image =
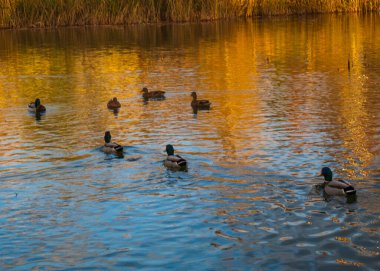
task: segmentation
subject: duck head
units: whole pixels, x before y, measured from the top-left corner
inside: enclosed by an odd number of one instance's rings
[[[328,181],[332,181],[333,175],[333,174],[330,168],[328,167],[323,167],[321,171],[320,177],[321,176],[323,176],[325,180],[325,181],[330,182]]]
[[[193,98],[194,99],[196,100],[197,99],[197,95],[196,92],[192,92],[191,95]]]
[[[110,143],[111,141],[111,135],[110,131],[106,131],[104,137],[105,143]]]
[[[171,144],[167,144],[169,145],[166,145],[166,151],[168,155],[174,155],[174,148]]]
[[[39,107],[41,103],[39,98],[38,97],[35,101],[35,108],[38,108]]]
[[[143,94],[148,93],[148,88],[146,87],[145,86],[142,90],[142,92],[145,93]]]
[[[118,102],[117,97],[115,97],[111,100],[114,102]]]

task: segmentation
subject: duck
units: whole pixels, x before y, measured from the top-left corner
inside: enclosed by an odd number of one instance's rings
[[[28,109],[30,112],[37,113],[42,113],[46,112],[46,107],[42,105],[40,99],[38,98],[36,98],[35,102],[32,102],[28,104]]]
[[[163,91],[149,91],[147,87],[144,87],[142,90],[142,97],[145,99],[165,99],[165,92]]]
[[[105,144],[104,145],[102,149],[103,152],[109,154],[122,154],[123,150],[123,146],[120,145],[114,142],[111,142],[111,135],[110,131],[106,131],[104,137]]]
[[[117,98],[118,97],[114,97],[114,98],[108,101],[107,105],[108,109],[117,109],[121,107],[121,105]]]
[[[321,176],[323,176],[325,181],[322,185],[323,188],[325,193],[330,196],[344,196],[348,197],[356,195],[356,191],[354,187],[349,183],[345,181],[341,180],[333,180],[333,175],[332,170],[328,167],[323,167],[321,171],[320,177]]]
[[[167,157],[165,161],[164,162],[164,166],[170,169],[176,169],[178,170],[187,168],[187,161],[183,158],[181,156],[177,155],[174,154],[174,148],[171,144],[167,144],[165,150],[167,154]]]
[[[192,92],[191,95],[193,98],[193,99],[191,103],[192,108],[198,110],[209,110],[211,105],[211,102],[207,100],[197,100],[197,96],[196,92]]]

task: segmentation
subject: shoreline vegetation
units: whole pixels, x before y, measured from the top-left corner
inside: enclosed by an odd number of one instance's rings
[[[0,0],[0,28],[56,27],[69,26],[102,25],[118,25],[144,23],[177,22],[204,21],[241,17],[266,16],[321,13],[374,12],[380,13],[380,0]]]

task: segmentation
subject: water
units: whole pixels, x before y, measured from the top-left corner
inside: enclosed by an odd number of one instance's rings
[[[369,270],[380,270],[380,205],[378,199],[380,188],[380,23],[379,15],[355,16],[329,16],[288,17],[194,24],[0,31],[0,138],[0,270],[7,270]],[[350,181],[358,189],[358,201],[350,205],[340,198],[325,199],[313,186],[322,180],[317,176],[322,166],[331,166],[336,176]],[[165,145],[170,143],[189,162],[188,172],[171,172],[163,167]],[[115,141],[125,146],[123,159],[100,152],[105,130],[110,130]],[[213,109],[193,115],[190,105],[190,93],[195,89],[201,99],[211,99]],[[166,91],[166,100],[143,103],[140,92],[143,86]],[[27,112],[26,105],[37,97],[48,109],[39,119]],[[105,103],[116,95],[123,105],[118,113],[107,110]]]

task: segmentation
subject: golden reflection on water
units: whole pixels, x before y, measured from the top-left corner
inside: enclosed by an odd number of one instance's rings
[[[212,103],[212,114],[208,115],[208,126],[199,126],[200,131],[215,130],[224,152],[224,157],[242,164],[251,164],[250,158],[264,147],[278,139],[272,138],[265,124],[273,122],[274,116],[289,122],[287,139],[294,147],[294,155],[302,153],[306,145],[304,138],[310,133],[306,127],[310,119],[317,126],[331,125],[334,129],[328,128],[325,140],[341,141],[342,147],[348,151],[343,153],[347,164],[343,169],[353,176],[358,173],[366,175],[361,169],[369,165],[377,153],[373,153],[373,146],[379,143],[369,133],[372,115],[379,113],[368,100],[379,100],[376,91],[368,87],[369,84],[378,84],[379,58],[378,50],[380,41],[377,28],[379,17],[375,15],[365,16],[354,15],[350,16],[317,16],[302,20],[295,18],[275,18],[271,21],[256,19],[248,22],[188,24],[174,26],[72,29],[21,31],[1,31],[0,64],[0,104],[4,113],[9,103],[20,108],[38,96],[52,107],[56,124],[44,129],[52,134],[59,124],[70,122],[70,116],[57,113],[67,106],[74,117],[89,116],[87,126],[98,131],[107,129],[110,123],[118,128],[121,136],[131,132],[131,126],[149,133],[157,132],[157,126],[138,128],[140,122],[149,119],[156,119],[155,125],[161,125],[159,119],[170,119],[171,112],[164,103],[153,104],[160,114],[146,110],[142,103],[136,104],[134,99],[140,96],[140,89],[144,86],[167,91],[168,97],[167,102],[176,110],[190,103],[189,92],[196,89],[202,98],[210,99]],[[102,114],[98,119],[90,116],[103,110],[105,102],[114,95],[121,99],[132,114],[124,117],[130,122],[128,126],[115,124],[113,114]],[[80,133],[80,129],[60,131],[81,140],[86,140],[86,134]],[[29,130],[20,129],[20,136],[28,137]],[[352,65],[349,71],[347,65],[348,59]],[[32,125],[28,119],[24,125]]]

